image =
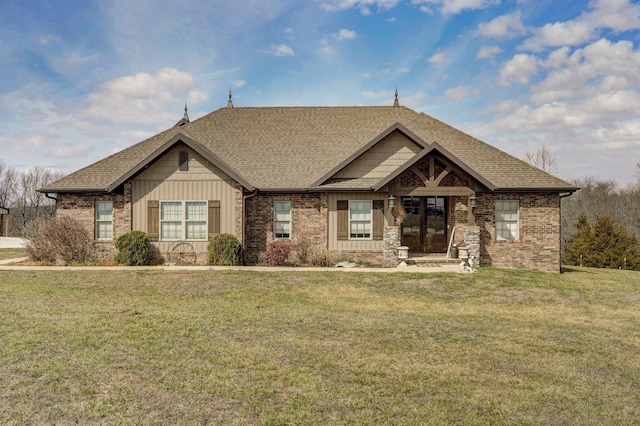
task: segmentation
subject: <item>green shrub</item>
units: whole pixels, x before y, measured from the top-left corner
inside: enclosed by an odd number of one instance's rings
[[[149,241],[146,233],[141,231],[131,231],[117,238],[115,245],[118,250],[115,260],[117,263],[129,266],[139,266],[150,265],[152,258],[152,254],[149,248]]]
[[[230,234],[219,234],[210,241],[207,250],[207,265],[224,266],[239,266],[243,264],[242,255],[242,246],[236,237]]]

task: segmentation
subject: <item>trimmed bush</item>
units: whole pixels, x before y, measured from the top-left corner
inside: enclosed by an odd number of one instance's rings
[[[207,265],[222,266],[240,266],[243,264],[242,253],[242,245],[234,235],[226,233],[217,235],[209,242],[207,250]]]
[[[264,255],[264,261],[271,266],[281,266],[285,265],[289,258],[291,250],[290,246],[280,241],[272,241],[268,246],[267,250]]]
[[[149,241],[146,233],[142,231],[131,231],[120,236],[116,241],[115,245],[118,250],[118,252],[114,259],[117,263],[129,266],[139,266],[150,265],[152,258],[152,254],[149,248]]]
[[[78,220],[70,217],[58,217],[56,218],[44,218],[36,219],[28,223],[24,230],[23,235],[26,240],[26,252],[32,260],[62,264],[77,263],[97,260],[96,251],[92,235],[82,225]]]

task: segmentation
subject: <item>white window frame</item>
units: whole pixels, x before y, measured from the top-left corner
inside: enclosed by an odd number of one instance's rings
[[[160,202],[159,209],[159,233],[160,241],[208,241],[208,202],[204,200],[165,200]],[[200,223],[204,228],[204,234],[203,238],[187,238],[187,231],[189,224]],[[187,209],[187,205],[200,204],[204,206],[203,214],[203,218],[189,219]],[[168,218],[164,218],[164,214],[163,206],[180,204],[179,217]],[[165,231],[163,225],[170,223],[178,224],[178,237],[165,237]]]
[[[349,234],[349,240],[373,240],[373,200],[349,200],[349,211],[348,209],[349,226],[348,230]],[[369,203],[368,219],[358,218],[353,217],[355,213],[358,209],[352,206],[359,204],[360,203]],[[366,232],[362,232],[363,236],[358,236],[359,232],[353,232],[353,225],[362,224],[364,225],[368,223],[368,236],[366,236]],[[362,210],[363,213],[359,214],[365,214],[366,210]]]
[[[292,235],[292,202],[284,200],[276,200],[273,204],[273,233],[274,239],[285,240],[290,240]],[[288,219],[285,220],[278,217],[278,205],[283,205],[288,203]],[[278,236],[278,224],[288,224],[288,236]]]
[[[515,199],[495,200],[495,223],[496,241],[520,241],[520,224],[519,215],[520,211],[519,204],[519,200]],[[504,235],[509,232],[509,237]],[[508,207],[504,208],[506,204]]]
[[[114,204],[112,200],[100,200],[95,202],[95,232],[96,240],[108,241],[113,240],[113,210]],[[109,227],[105,230],[112,235],[109,237],[101,237],[101,232],[100,225],[105,224]],[[100,212],[110,212],[109,217],[102,217]],[[108,204],[110,208],[101,209],[99,205],[106,205]]]

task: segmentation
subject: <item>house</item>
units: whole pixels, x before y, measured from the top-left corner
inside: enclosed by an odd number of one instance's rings
[[[106,257],[114,254],[113,240],[129,230],[145,230],[157,255],[169,260],[186,253],[197,262],[204,262],[208,240],[218,233],[232,233],[243,243],[246,264],[257,264],[271,241],[313,246],[346,259],[359,259],[387,266],[398,265],[398,245],[408,246],[411,256],[446,253],[453,243],[467,246],[481,265],[554,271],[560,270],[560,198],[579,189],[430,116],[399,105],[397,95],[393,106],[351,107],[233,107],[230,92],[227,106],[190,122],[185,105],[184,117],[172,127],[39,189],[57,198],[57,215],[77,217],[91,231]]]

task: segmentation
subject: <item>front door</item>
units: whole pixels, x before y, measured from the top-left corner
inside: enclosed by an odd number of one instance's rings
[[[402,197],[402,205],[405,211],[406,215],[401,227],[402,239],[402,244],[408,247],[410,252],[435,253],[444,253],[447,249],[446,197]]]
[[[426,215],[425,226],[425,252],[432,253],[441,253],[447,251],[447,238],[446,215],[446,205],[444,197],[425,197],[426,208],[425,215]]]

